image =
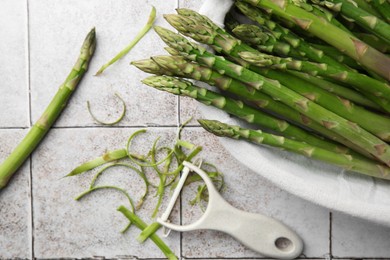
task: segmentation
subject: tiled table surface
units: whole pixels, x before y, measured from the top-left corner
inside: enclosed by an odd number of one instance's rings
[[[148,125],[150,137],[159,135],[166,139],[174,137],[178,125],[191,116],[200,117],[196,102],[163,93],[141,85],[139,81],[145,74],[128,65],[129,61],[163,53],[163,44],[152,31],[133,50],[131,54],[110,68],[101,77],[92,77],[93,73],[131,39],[145,21],[151,5],[157,6],[158,14],[157,24],[166,25],[160,14],[173,12],[177,6],[198,9],[202,1],[188,0],[173,1],[87,0],[0,0],[0,6],[0,160],[4,158],[21,139],[46,106],[75,60],[82,39],[91,27],[96,26],[98,38],[98,46],[89,71],[70,103],[68,107],[40,147],[19,171],[7,189],[0,194],[0,258],[94,258],[98,257],[115,258],[162,258],[163,256],[152,243],[138,244],[135,239],[139,232],[136,228],[124,234],[118,232],[127,223],[115,210],[117,206],[127,202],[115,192],[107,191],[98,192],[78,203],[72,199],[85,189],[91,174],[75,178],[59,179],[75,166],[108,150],[122,147],[130,133]],[[323,208],[289,194],[242,166],[220,145],[217,138],[208,134],[194,123],[183,132],[184,138],[204,146],[203,156],[218,165],[221,171],[225,173],[227,188],[223,196],[235,206],[253,212],[261,212],[279,219],[292,227],[304,238],[305,246],[302,258],[328,259],[333,258],[390,258],[390,228],[377,225]],[[197,259],[234,258],[245,259],[262,258],[223,234],[212,232],[195,232],[183,234],[172,234],[166,241],[179,257]],[[98,117],[118,116],[120,108],[112,96],[113,92],[119,92],[126,102],[129,113],[117,127],[97,127],[86,110],[86,101],[90,99]],[[143,189],[142,183],[134,176],[128,176],[124,171],[106,174],[100,182],[120,185],[130,190],[133,197],[138,198]],[[200,210],[187,204],[190,197],[189,192],[183,194],[181,207],[177,207],[173,217],[178,221],[189,222],[199,217]],[[150,213],[157,200],[150,195],[148,201],[140,215],[150,222]]]

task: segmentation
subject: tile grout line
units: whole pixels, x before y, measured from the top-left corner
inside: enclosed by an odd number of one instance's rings
[[[331,211],[329,213],[329,258],[332,259],[333,259],[332,244],[332,237],[333,221],[333,215]]]
[[[29,128],[33,127],[32,126],[32,119],[31,84],[31,75],[30,44],[30,17],[29,0],[25,0],[26,2],[26,36],[27,42],[26,46],[27,56],[27,74],[28,96],[28,101],[29,107],[28,111],[29,123]],[[33,199],[33,194],[32,171],[32,157],[30,154],[29,161],[29,171],[30,175],[29,175],[30,209],[30,235],[31,241],[30,243],[31,249],[30,253],[31,259],[35,259],[34,246],[34,232]]]
[[[179,251],[178,256],[180,260],[184,259],[183,256],[183,249],[182,251],[183,245],[183,237],[182,232],[179,232]],[[181,105],[180,100],[181,102],[180,96],[177,96],[177,113],[178,127],[180,127],[181,121]],[[179,202],[179,220],[180,226],[182,223],[182,194],[180,191]],[[175,9],[180,8],[180,0],[176,0],[175,3]]]

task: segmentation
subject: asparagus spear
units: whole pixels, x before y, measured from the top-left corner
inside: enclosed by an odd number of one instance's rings
[[[365,0],[368,2],[374,7],[376,11],[378,11],[383,18],[387,23],[390,23],[390,5],[389,1],[385,0]],[[378,15],[376,14],[376,16],[380,16]],[[363,0],[359,0],[361,1]]]
[[[368,99],[361,93],[354,90],[337,84],[320,78],[309,74],[296,71],[288,71],[288,73],[305,80],[311,83],[316,86],[326,90],[336,95],[349,100],[359,105],[377,110],[381,110],[381,108],[375,103]],[[388,103],[385,99],[384,102]],[[390,105],[389,110],[390,112]]]
[[[347,100],[341,99],[309,83],[294,76],[270,70],[260,70],[250,67],[251,70],[254,70],[260,74],[278,81],[289,88],[319,104],[337,114],[360,125],[365,129],[373,133],[384,140],[390,140],[390,120],[387,118],[368,111],[352,103]],[[169,15],[165,16],[169,23],[178,30],[184,34],[188,35],[194,39],[203,43],[211,45],[215,50],[220,51],[235,58],[251,54],[256,57],[258,56],[267,55],[260,53],[239,41],[227,33],[205,17],[200,15],[193,11],[189,10],[178,9],[179,13],[185,13],[185,17],[178,15]],[[302,63],[307,63],[304,61],[295,61]],[[267,67],[269,62],[266,59]]]
[[[265,133],[259,130],[254,130],[226,124],[213,120],[198,120],[202,127],[208,131],[219,136],[246,140],[259,145],[267,145],[277,147],[296,153],[318,160],[334,164],[343,168],[370,176],[383,179],[390,179],[390,168],[379,164],[372,160],[360,158],[341,156],[335,153],[300,142],[279,136]]]
[[[372,2],[379,2],[381,1],[362,0],[354,0],[354,1],[358,6],[358,7],[375,16],[381,16],[380,12],[374,8],[374,3]],[[383,2],[387,1],[385,0],[386,1],[382,1]]]
[[[385,78],[385,79],[390,80],[390,58],[353,36],[341,29],[303,9],[286,0],[244,0],[244,1],[261,8],[266,9],[274,15],[281,17],[297,25],[304,30],[308,31],[353,58],[363,66],[368,68]]]
[[[356,37],[357,37],[368,44],[372,46],[381,52],[387,54],[390,52],[390,45],[384,41],[380,38],[372,34],[366,33],[355,33]]]
[[[367,75],[349,71],[343,71],[323,63],[316,63],[288,58],[283,58],[260,53],[248,52],[242,52],[238,55],[246,61],[257,66],[266,67],[283,70],[294,70],[309,73],[312,75],[318,75],[345,83],[350,84],[359,90],[370,93],[375,96],[390,100],[390,88],[389,84],[377,80],[367,76]]]
[[[336,60],[340,63],[342,63],[354,69],[361,69],[360,65],[354,60],[350,57],[344,54],[332,46],[328,45],[315,44],[311,44],[311,46],[315,48],[324,52],[324,54]]]
[[[167,43],[169,47],[174,48],[184,56],[192,60],[221,72],[231,77],[246,83],[255,88],[258,89],[294,109],[298,111],[350,141],[362,149],[366,151],[386,164],[390,164],[390,147],[384,142],[363,129],[359,126],[341,117],[318,105],[306,98],[287,88],[276,81],[267,79],[243,67],[228,61],[225,58],[214,55],[208,52],[203,48],[189,41],[180,35],[170,31],[161,27],[155,27],[155,31],[159,34],[163,41]]]
[[[177,95],[186,96],[195,99],[203,104],[216,107],[249,123],[275,131],[280,134],[295,139],[336,152],[345,152],[349,150],[346,148],[329,141],[324,140],[305,131],[283,120],[278,119],[261,111],[248,106],[239,100],[230,98],[209,90],[195,86],[190,82],[185,80],[181,80],[168,76],[152,76],[142,80],[143,83],[154,88]]]
[[[344,138],[340,136],[296,111],[281,103],[273,99],[269,96],[261,92],[234,79],[225,76],[206,67],[201,66],[196,63],[186,61],[183,57],[177,56],[159,56],[152,59],[138,61],[131,63],[146,72],[159,75],[172,75],[182,77],[186,77],[202,81],[215,86],[223,91],[227,91],[246,101],[249,101],[260,109],[266,109],[284,117],[285,118],[309,128],[317,132],[330,139],[340,143],[370,158],[370,155],[366,153]],[[336,152],[343,153],[352,153],[347,148],[339,145],[332,147],[326,144],[325,149],[330,149]],[[160,68],[154,71],[149,68],[156,68],[157,64],[159,64]]]
[[[390,43],[390,25],[376,16],[368,12],[351,2],[347,0],[325,0],[327,1],[319,0],[315,0],[313,1],[327,6],[329,8],[334,11],[340,12],[345,16],[353,20],[362,27],[380,37],[389,43]]]
[[[80,54],[74,66],[64,82],[60,87],[50,103],[38,121],[34,124],[25,137],[7,158],[3,162],[0,166],[0,189],[5,187],[12,176],[30,155],[43,139],[66,105],[71,95],[87,70],[90,61],[95,49],[96,44],[95,29],[92,29],[88,34],[82,46]]]

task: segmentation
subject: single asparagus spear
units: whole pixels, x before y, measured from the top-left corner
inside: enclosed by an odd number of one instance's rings
[[[181,80],[168,76],[150,76],[141,81],[147,85],[155,88],[164,91],[177,95],[186,96],[195,99],[203,104],[216,107],[249,123],[275,131],[282,135],[305,142],[330,150],[339,152],[349,150],[332,142],[326,141],[303,130],[283,120],[278,119],[261,111],[248,106],[239,100],[230,98],[209,90],[195,86],[190,82],[185,80]]]
[[[254,6],[269,10],[272,14],[285,19],[297,25],[301,28],[313,34],[353,58],[359,63],[380,75],[390,81],[390,58],[353,36],[341,29],[305,10],[286,0],[243,0]]]
[[[311,46],[317,49],[322,51],[328,56],[338,61],[339,62],[344,64],[354,69],[361,69],[361,67],[355,60],[348,56],[344,54],[332,46],[328,45],[315,44],[311,44]]]
[[[96,44],[95,29],[92,29],[88,34],[82,46],[80,55],[70,73],[55,95],[50,103],[38,121],[34,124],[25,137],[7,158],[3,162],[0,166],[0,189],[5,187],[12,176],[30,155],[43,139],[66,105],[71,95],[74,91],[88,68],[89,63],[94,52]]]
[[[249,68],[264,76],[278,81],[285,86],[319,104],[333,112],[360,125],[365,129],[373,133],[384,140],[390,140],[390,119],[365,110],[365,109],[355,105],[347,100],[341,99],[324,90],[320,89],[308,82],[300,79],[294,76],[279,72],[270,70],[260,70],[251,67]],[[250,53],[254,56],[269,56],[256,51],[233,37],[220,28],[207,18],[196,13],[196,12],[189,10],[178,9],[179,14],[185,12],[186,16],[176,15],[167,15],[165,16],[169,23],[180,32],[191,37],[196,40],[209,45],[215,49],[233,57],[234,58],[241,57]],[[310,62],[300,61],[295,62],[307,63],[311,64]],[[289,58],[284,59],[289,61]],[[278,57],[274,58],[283,59]]]
[[[368,12],[356,5],[347,0],[325,0],[327,1],[320,0],[316,0],[313,2],[317,2],[321,4],[325,5],[332,10],[338,12],[351,19],[358,24],[368,31],[371,32],[381,38],[390,43],[390,25],[376,16]]]
[[[361,93],[354,90],[337,84],[309,74],[296,71],[288,71],[288,73],[305,80],[311,83],[316,86],[326,90],[338,96],[342,97],[362,106],[371,108],[377,110],[381,110],[381,108],[375,103],[368,99]],[[384,102],[388,103],[385,99]]]
[[[356,37],[357,37],[368,44],[372,46],[381,52],[386,54],[390,53],[390,45],[384,41],[380,38],[375,35],[367,33],[355,33]]]
[[[208,52],[203,48],[189,41],[180,35],[158,26],[154,29],[163,40],[172,48],[174,48],[184,56],[203,65],[207,66],[258,89],[285,104],[298,111],[350,141],[362,149],[366,151],[386,164],[390,164],[390,147],[384,142],[363,129],[359,126],[341,117],[318,105],[306,98],[287,88],[276,81],[267,79],[254,72],[236,64],[226,60],[225,58],[214,55]]]
[[[381,16],[380,12],[374,8],[373,2],[381,2],[382,1],[380,1],[362,0],[354,0],[354,1],[358,6],[360,8],[371,14],[379,17],[380,16]],[[383,1],[382,2],[384,2],[387,0]]]
[[[236,139],[242,139],[256,144],[267,145],[281,148],[296,153],[318,160],[330,163],[342,167],[342,168],[360,173],[370,176],[383,179],[390,179],[390,168],[377,163],[377,162],[367,159],[341,156],[335,153],[301,142],[275,135],[265,133],[259,130],[254,130],[226,124],[213,120],[198,120],[202,127],[208,131],[216,135]]]
[[[330,139],[345,145],[345,147],[338,145],[332,147],[327,145],[322,148],[329,149],[339,153],[351,153],[346,147],[349,147],[361,154],[370,157],[370,155],[366,153],[344,138],[336,134],[330,130],[283,104],[273,99],[269,96],[241,82],[223,75],[206,67],[201,66],[196,63],[186,61],[183,57],[177,56],[159,56],[152,59],[141,60],[131,63],[140,69],[146,72],[159,75],[171,75],[190,78],[202,81],[215,86],[224,91],[227,91],[246,101],[249,101],[259,108],[271,111],[285,118],[309,128],[317,132]],[[160,69],[154,69],[159,65]]]

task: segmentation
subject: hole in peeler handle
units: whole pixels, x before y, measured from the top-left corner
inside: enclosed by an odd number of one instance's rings
[[[285,252],[289,252],[293,250],[294,250],[295,247],[292,241],[289,239],[285,237],[280,237],[275,240],[275,246],[280,250]]]

